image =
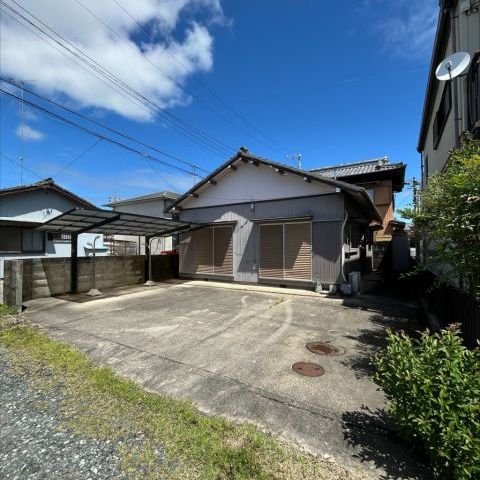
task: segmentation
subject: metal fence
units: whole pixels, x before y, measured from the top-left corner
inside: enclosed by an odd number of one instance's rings
[[[477,345],[477,341],[480,340],[480,302],[468,293],[452,285],[441,284],[437,285],[435,281],[437,276],[430,272],[423,272],[417,276],[418,293],[425,298],[429,311],[434,314],[440,323],[442,328],[454,323],[461,324],[462,335],[466,346],[473,348]]]

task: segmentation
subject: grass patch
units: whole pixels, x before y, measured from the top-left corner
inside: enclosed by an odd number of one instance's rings
[[[9,315],[13,315],[17,314],[17,310],[15,308],[7,306],[7,305],[0,303],[0,317],[3,317]]]
[[[236,424],[219,417],[211,417],[201,414],[191,403],[149,393],[133,382],[119,377],[109,368],[95,366],[86,356],[66,344],[52,340],[35,328],[24,325],[13,325],[0,332],[0,346],[4,347],[11,365],[27,374],[35,389],[65,388],[64,402],[59,407],[67,420],[65,426],[85,436],[110,440],[117,446],[121,456],[121,468],[133,479],[187,479],[191,478],[212,479],[327,479],[358,480],[367,478],[361,474],[349,471],[335,464],[326,462],[279,441],[250,424]],[[131,448],[126,440],[136,436],[135,448]]]

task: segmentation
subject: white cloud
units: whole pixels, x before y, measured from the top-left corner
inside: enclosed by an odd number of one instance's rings
[[[42,132],[33,128],[26,124],[23,127],[23,137],[25,141],[37,141],[42,140],[46,137],[45,136]],[[22,128],[20,124],[16,129],[15,132],[18,137],[22,137]]]
[[[125,40],[121,40],[104,25],[92,16],[74,1],[62,2],[55,0],[22,0],[21,5],[133,88],[162,107],[188,103],[190,99],[177,84],[183,86],[191,72],[209,71],[213,64],[213,38],[207,26],[212,23],[221,23],[224,16],[219,0],[117,0],[151,35],[147,36],[130,17],[125,14],[112,0],[79,0],[113,30],[120,33]],[[65,95],[81,106],[107,109],[123,116],[144,121],[152,119],[153,112],[126,98],[77,65],[69,54],[63,55],[6,15],[2,15],[2,25],[0,38],[3,74],[21,79],[34,79],[34,87],[45,93]],[[11,13],[7,8],[2,7],[3,12]]]
[[[413,59],[425,58],[430,55],[436,30],[439,9],[437,0],[398,0],[393,2],[389,0],[363,0],[360,10],[368,15],[383,39],[385,49],[396,56]]]

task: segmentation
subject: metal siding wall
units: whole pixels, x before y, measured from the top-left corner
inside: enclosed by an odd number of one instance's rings
[[[233,244],[233,252],[234,280],[254,283],[258,281],[259,255],[259,225],[252,223],[251,219],[311,216],[313,222],[322,220],[335,221],[322,223],[325,232],[319,241],[313,232],[318,231],[314,224],[312,225],[313,281],[317,273],[321,271],[321,281],[335,283],[339,276],[341,261],[341,252],[342,246],[340,238],[341,226],[344,214],[344,199],[342,193],[305,198],[301,198],[258,203],[248,204],[227,205],[183,210],[180,214],[180,220],[202,223],[229,222],[235,222]],[[328,241],[334,243],[329,246]],[[328,272],[326,277],[323,272]],[[332,266],[327,264],[333,262]]]
[[[179,273],[195,273],[195,236],[193,232],[189,233],[180,234],[179,253]]]
[[[326,283],[342,283],[343,279],[341,274],[342,262],[342,253],[343,242],[341,238],[342,232],[342,222],[320,222],[312,224],[312,275],[312,279],[315,281],[318,274],[321,282]]]

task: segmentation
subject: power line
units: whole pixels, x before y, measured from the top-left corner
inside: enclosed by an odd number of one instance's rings
[[[194,139],[200,142],[210,148],[223,149],[222,155],[231,153],[228,146],[211,136],[197,129],[179,117],[170,113],[135,90],[104,67],[71,42],[45,23],[14,0],[10,0],[39,23],[72,48],[70,48],[24,16],[17,10],[0,0],[7,8],[26,22],[41,32],[71,54],[131,96],[138,102],[152,111],[157,114],[163,115],[164,119],[172,126],[180,130]]]
[[[85,150],[81,153],[78,155],[62,168],[52,176],[53,178],[57,177],[63,172],[66,170],[76,162],[82,158],[88,153],[104,139],[100,138],[97,140]]]
[[[187,174],[193,176],[193,173],[183,168],[160,159],[144,152],[142,152],[117,140],[111,138],[101,134],[68,119],[45,108],[28,100],[24,100],[24,102],[34,108],[43,112],[52,117],[61,121],[71,127],[83,131],[83,132],[104,140],[142,157],[162,164]],[[0,88],[0,92],[13,98],[20,102],[22,98],[9,91]]]
[[[205,89],[237,117],[266,139],[266,141],[253,135],[244,129],[234,123],[196,95],[167,74],[163,70],[159,70],[180,88],[184,90],[207,107],[225,121],[253,139],[271,147],[272,146],[283,154],[287,151],[259,129],[250,121],[231,106],[219,95],[206,84],[190,69],[181,61],[166,47],[165,52],[200,84]],[[127,16],[147,35],[150,34],[137,19],[122,5],[116,0],[112,0],[124,13]],[[109,30],[114,31],[107,24],[89,10],[78,0],[73,0],[94,16],[106,26]],[[142,57],[158,69],[158,66],[143,56]]]
[[[59,38],[56,38],[47,32],[38,25],[27,18],[17,10],[11,6],[0,0],[1,3],[17,16],[40,32],[94,71],[129,95],[142,105],[156,114],[161,114],[171,127],[176,128],[183,134],[189,137],[192,141],[221,155],[231,154],[233,147],[226,145],[221,141],[198,129],[184,120],[180,117],[169,112],[134,89],[117,77],[111,72],[93,59],[80,49],[19,4],[14,0],[10,0],[52,33]],[[43,37],[39,37],[50,45]],[[27,26],[16,19],[18,23]]]
[[[56,101],[25,87],[24,86],[24,91],[53,105],[94,124],[119,136],[155,151],[173,160],[204,172],[205,173],[209,173],[208,171],[192,163],[186,161],[178,157],[162,151],[156,147],[135,138],[127,134],[103,124],[88,116],[80,113]],[[18,86],[15,81],[0,76],[0,80],[14,86]]]
[[[0,155],[6,159],[7,160],[23,169],[28,171],[35,176],[40,179],[41,179],[45,178],[43,177],[39,174],[33,170],[23,165],[18,161],[8,156],[2,152],[0,152]]]

